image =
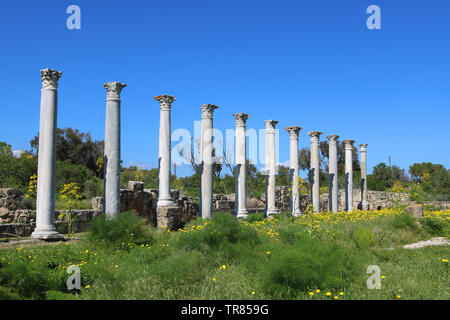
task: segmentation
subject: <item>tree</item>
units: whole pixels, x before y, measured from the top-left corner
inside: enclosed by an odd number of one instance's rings
[[[439,164],[435,164],[428,162],[421,163],[415,163],[409,167],[409,172],[411,175],[413,181],[417,183],[421,183],[423,188],[425,192],[435,194],[450,194],[450,177],[449,173],[443,165]]]
[[[380,163],[373,168],[373,172],[370,176],[369,174],[367,180],[368,185],[368,189],[380,191],[384,191],[393,187],[396,181],[407,182],[408,180],[403,169],[402,169],[397,166],[393,165],[390,167],[384,163]]]

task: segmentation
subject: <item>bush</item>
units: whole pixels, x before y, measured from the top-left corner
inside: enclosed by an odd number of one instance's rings
[[[126,245],[130,243],[138,244],[151,242],[151,234],[146,232],[144,228],[145,219],[139,217],[131,212],[125,212],[117,215],[115,218],[110,220],[103,214],[93,219],[87,231],[87,240],[92,243],[101,242],[106,246],[123,247],[122,243]]]
[[[434,218],[425,218],[422,225],[425,230],[426,231],[432,235],[444,235],[444,223]]]
[[[373,246],[375,243],[375,238],[371,230],[366,228],[360,227],[355,230],[352,235],[353,238],[356,243],[358,248],[365,248]]]
[[[408,214],[402,214],[396,216],[392,219],[391,224],[394,228],[399,229],[411,229],[415,230],[416,228],[416,223],[415,225],[416,220],[415,218]]]
[[[249,214],[245,220],[246,221],[250,223],[252,223],[258,221],[263,221],[265,218],[265,216],[264,212],[261,212],[257,214]]]
[[[355,270],[355,263],[346,257],[345,252],[342,248],[334,244],[324,243],[306,236],[303,236],[292,245],[280,245],[279,250],[275,248],[272,249],[271,259],[262,268],[263,289],[268,293],[276,297],[285,298],[294,298],[307,289],[316,288],[342,288],[351,278]]]

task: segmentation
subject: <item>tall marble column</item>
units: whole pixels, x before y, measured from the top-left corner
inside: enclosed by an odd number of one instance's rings
[[[293,216],[301,216],[300,205],[299,180],[299,166],[298,147],[299,133],[302,128],[295,126],[297,127],[288,127],[284,129],[289,133],[290,139],[290,166],[291,194],[291,210]]]
[[[160,119],[159,142],[159,192],[157,204],[157,207],[173,206],[174,204],[171,197],[170,190],[170,180],[171,158],[171,105],[176,99],[175,97],[168,95],[160,95],[153,98],[159,102],[160,106]]]
[[[328,135],[327,137],[329,141],[329,158],[328,156],[329,162],[328,166],[329,168],[329,210],[332,212],[338,212],[338,182],[337,149],[337,141],[339,137],[338,135]]]
[[[57,118],[57,97],[58,81],[62,74],[61,72],[47,68],[41,71],[42,86],[41,93],[40,119],[39,136],[38,165],[36,223],[36,227],[31,237],[41,239],[58,239],[64,237],[57,232],[54,224],[56,161],[56,140]]]
[[[353,146],[354,140],[344,140],[345,150],[345,210],[349,212],[353,211],[353,156],[352,154],[353,150]]]
[[[247,158],[246,153],[246,122],[249,118],[249,114],[243,113],[234,113],[233,115],[235,119],[236,130],[235,135],[235,196],[235,215],[239,218],[246,218],[248,215],[246,204],[247,197],[246,196],[246,178],[247,174],[246,161]]]
[[[104,180],[104,205],[106,217],[110,219],[114,218],[120,211],[120,126],[120,106],[121,102],[120,97],[121,90],[127,85],[119,82],[109,82],[104,84],[104,88],[107,90],[106,107],[105,135],[104,166],[105,175]]]
[[[201,218],[212,218],[213,185],[213,111],[219,107],[211,104],[205,104],[201,106],[202,115],[201,124],[201,200],[200,198],[201,206]]]
[[[362,210],[368,210],[369,208],[368,196],[367,189],[367,160],[366,156],[367,150],[367,144],[360,144],[361,168],[361,206]]]
[[[319,168],[320,164],[319,159],[319,142],[320,136],[323,132],[318,132],[309,132],[310,137],[311,141],[311,147],[310,151],[311,155],[310,162],[310,177],[311,191],[311,202],[315,213],[320,213],[320,175]]]
[[[276,160],[275,137],[275,127],[278,121],[274,120],[265,120],[266,130],[266,182],[266,216],[270,217],[279,213],[276,207],[275,196],[276,198]]]

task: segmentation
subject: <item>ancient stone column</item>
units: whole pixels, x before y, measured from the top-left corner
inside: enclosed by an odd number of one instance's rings
[[[368,196],[367,189],[367,165],[366,158],[367,148],[367,144],[360,144],[361,168],[361,206],[362,210],[368,210],[369,208]]]
[[[291,193],[291,210],[293,216],[301,216],[300,205],[299,180],[299,168],[298,147],[299,133],[302,128],[298,127],[288,127],[284,129],[289,133],[290,139],[290,167]]]
[[[246,206],[246,178],[247,174],[246,161],[246,122],[249,117],[249,114],[243,113],[234,113],[233,115],[235,119],[236,130],[235,137],[236,135],[235,150],[235,210],[235,215],[239,218],[245,218],[249,215]]]
[[[353,155],[352,157],[353,146],[354,140],[344,140],[345,150],[345,210],[349,212],[353,210],[353,172],[352,162]]]
[[[328,135],[327,137],[329,141],[329,165],[328,163],[329,169],[329,210],[332,212],[338,212],[338,182],[337,149],[337,141],[339,137],[338,135]]]
[[[104,160],[104,170],[105,174],[104,179],[104,206],[106,216],[110,219],[115,217],[120,211],[120,127],[120,96],[121,90],[127,85],[119,82],[109,82],[104,84],[105,89],[107,90],[106,107],[105,135]]]
[[[174,205],[170,192],[170,180],[171,158],[171,105],[176,100],[175,97],[168,95],[162,95],[154,97],[154,99],[160,102],[160,120],[159,143],[159,192],[158,196],[157,207],[172,206]]]
[[[57,118],[57,97],[58,81],[62,74],[60,71],[48,69],[41,70],[42,87],[41,92],[40,121],[39,134],[38,168],[36,223],[36,227],[31,237],[41,239],[58,239],[63,237],[57,232],[54,223],[56,161],[56,140]]]
[[[275,138],[275,127],[278,121],[274,120],[265,120],[266,130],[266,182],[266,216],[270,217],[274,215],[278,214],[275,201],[276,193],[276,161]]]
[[[201,124],[201,198],[200,200],[201,218],[212,218],[213,185],[213,111],[219,107],[211,104],[205,104],[201,106],[202,115]]]
[[[319,158],[319,142],[320,136],[323,132],[309,132],[311,140],[311,147],[310,152],[311,156],[310,161],[310,172],[311,196],[311,203],[315,212],[318,213],[320,212],[320,182],[319,165],[320,167]]]

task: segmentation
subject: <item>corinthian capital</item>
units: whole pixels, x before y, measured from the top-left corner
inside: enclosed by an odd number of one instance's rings
[[[360,152],[366,152],[368,144],[359,144],[360,148]]]
[[[107,91],[107,100],[111,99],[112,100],[120,100],[120,95],[121,91],[125,86],[126,88],[126,84],[118,82],[109,82],[104,84],[104,87]]]
[[[308,134],[311,138],[311,143],[318,143],[320,138],[320,136],[322,133],[323,132],[314,131],[312,132],[308,132]]]
[[[339,135],[328,135],[327,138],[328,139],[330,144],[336,144],[339,137]]]
[[[352,140],[345,140],[343,141],[344,143],[345,149],[353,149],[353,143],[356,141]]]
[[[271,133],[275,133],[275,127],[278,123],[278,121],[274,120],[265,120],[266,132]]]
[[[233,115],[235,119],[235,123],[236,127],[244,127],[246,126],[246,122],[250,116],[249,114],[243,113],[233,113]]]
[[[58,87],[58,81],[61,76],[62,76],[62,72],[47,68],[40,71],[41,75],[42,83],[42,88],[45,89],[52,89],[56,90]]]
[[[301,129],[302,131],[302,128],[297,126],[293,126],[295,127],[286,127],[285,129],[289,134],[291,140],[298,140],[298,136]]]
[[[203,104],[201,107],[202,115],[202,119],[213,119],[213,114],[214,110],[218,108],[218,106],[211,104]]]
[[[155,96],[154,99],[160,102],[160,110],[166,110],[170,111],[171,110],[171,106],[174,101],[176,101],[176,99],[174,96],[168,95],[161,95],[159,96]]]

